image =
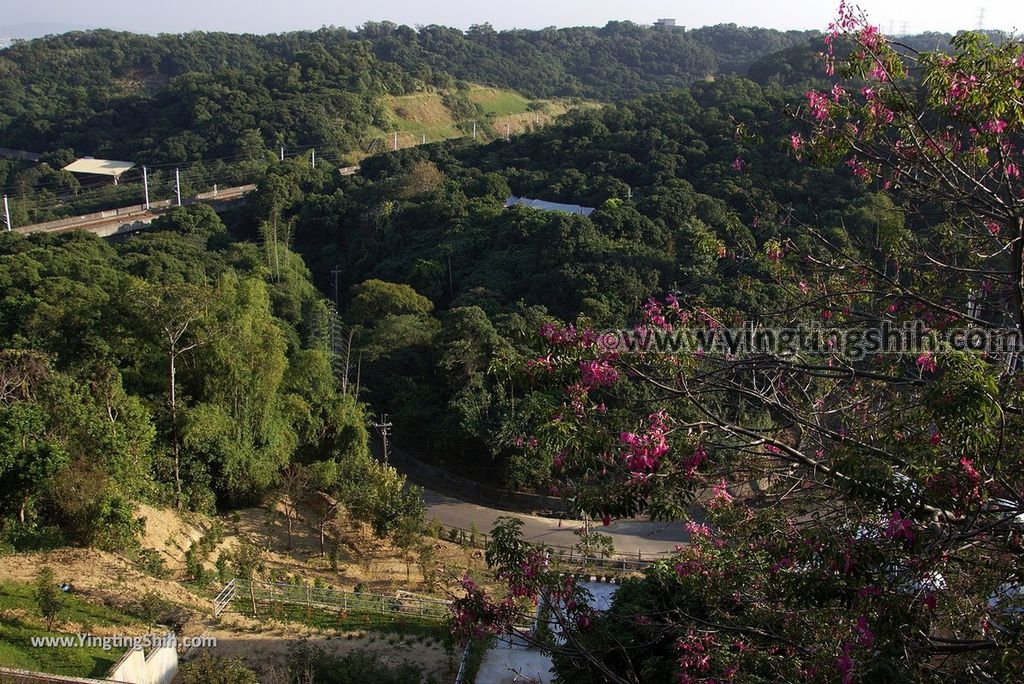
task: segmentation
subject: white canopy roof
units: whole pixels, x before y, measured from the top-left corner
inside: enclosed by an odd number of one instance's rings
[[[77,160],[62,168],[65,170],[74,173],[105,175],[117,177],[136,165],[132,162],[98,159],[86,157]]]

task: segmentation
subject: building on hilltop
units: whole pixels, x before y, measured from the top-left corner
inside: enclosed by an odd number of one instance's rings
[[[677,24],[675,18],[660,18],[655,22],[654,26],[661,28],[675,28]]]
[[[591,207],[585,207],[576,205],[557,203],[523,197],[509,196],[505,203],[505,207],[521,206],[546,211],[551,211],[588,216],[596,210]]]

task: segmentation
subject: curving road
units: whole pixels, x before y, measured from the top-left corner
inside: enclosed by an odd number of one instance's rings
[[[479,531],[488,532],[499,517],[515,517],[524,521],[523,536],[525,540],[557,546],[573,547],[580,539],[574,532],[582,526],[582,521],[570,519],[561,520],[495,509],[470,503],[429,490],[424,490],[424,498],[427,508],[426,519],[435,519],[446,526],[471,529],[474,524]],[[639,552],[645,559],[672,551],[675,546],[687,540],[687,534],[681,522],[665,523],[637,520],[614,521],[609,527],[604,527],[598,522],[593,529],[612,537],[616,555],[627,555],[636,556]]]

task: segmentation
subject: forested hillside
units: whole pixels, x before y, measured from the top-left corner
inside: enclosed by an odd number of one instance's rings
[[[500,372],[544,321],[585,315],[596,329],[626,325],[654,292],[670,290],[711,306],[732,306],[753,313],[787,296],[774,282],[768,255],[784,240],[803,241],[802,222],[815,221],[831,227],[841,240],[846,227],[869,232],[886,219],[884,199],[866,195],[849,172],[834,173],[797,163],[783,143],[791,125],[785,100],[774,100],[750,80],[724,79],[680,91],[570,115],[556,127],[485,146],[447,143],[367,159],[360,177],[317,185],[303,184],[286,165],[271,170],[260,192],[274,208],[255,217],[265,224],[293,217],[296,248],[307,257],[325,291],[334,290],[329,272],[338,268],[338,304],[353,332],[353,365],[359,356],[370,401],[392,414],[398,441],[456,466],[485,473],[498,466],[510,483],[534,487],[544,479],[549,462],[532,460],[512,444],[518,432],[514,407],[524,399]],[[589,217],[503,207],[509,193],[598,207]]]
[[[310,467],[320,488],[340,494],[350,483],[364,482],[349,500],[351,507],[385,534],[400,521],[401,477],[370,459],[362,405],[337,387],[323,339],[325,305],[298,256],[283,247],[272,250],[233,240],[212,208],[200,205],[163,216],[145,236],[115,246],[88,234],[25,237],[9,233],[0,234],[0,480],[0,549],[45,547],[67,543],[133,552],[140,527],[133,510],[138,501],[208,512],[259,501],[289,468]],[[387,522],[373,517],[386,508]]]
[[[452,89],[458,79],[517,90],[531,97],[580,96],[607,101],[684,85],[723,72],[742,71],[758,57],[807,39],[805,34],[721,26],[689,32],[615,23],[602,28],[496,32],[484,25],[465,32],[436,26],[415,30],[390,24],[369,24],[359,30],[332,29],[267,36],[198,33],[152,36],[104,31],[65,34],[16,44],[0,53],[0,91],[7,93],[0,107],[0,136],[6,146],[43,152],[70,150],[75,154],[137,159],[145,163],[180,162],[229,156],[257,157],[267,148],[316,144],[328,150],[354,151],[370,125],[385,123],[377,98],[385,94],[399,95],[429,87]]]

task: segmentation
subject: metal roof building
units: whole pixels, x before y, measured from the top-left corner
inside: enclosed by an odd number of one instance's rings
[[[596,210],[591,207],[585,207],[578,205],[563,204],[522,197],[510,196],[505,203],[505,207],[522,206],[545,211],[551,211],[588,216]]]
[[[133,162],[98,159],[86,157],[77,160],[63,167],[63,170],[75,173],[110,176],[114,178],[115,183],[122,174],[135,166]]]

